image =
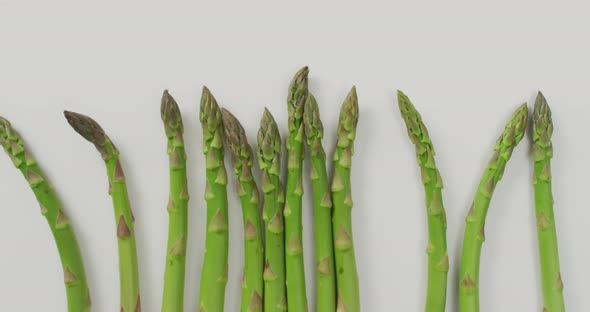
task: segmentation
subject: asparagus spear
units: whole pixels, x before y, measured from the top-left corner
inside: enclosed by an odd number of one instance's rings
[[[427,130],[420,115],[406,95],[398,89],[398,102],[400,111],[408,130],[408,134],[416,149],[416,157],[421,170],[421,176],[425,191],[428,221],[429,243],[427,250],[428,256],[428,281],[425,311],[429,312],[440,311],[445,311],[447,284],[447,275],[449,267],[446,238],[446,214],[443,206],[442,193],[443,182],[434,160],[435,151]]]
[[[306,100],[303,120],[304,118],[305,133],[309,147],[311,167],[311,180],[313,193],[315,212],[315,229],[316,261],[317,269],[316,278],[317,300],[316,312],[334,312],[336,309],[336,279],[334,271],[334,250],[332,232],[332,201],[327,172],[326,167],[326,156],[321,141],[323,137],[323,126],[321,121],[317,102],[310,92]]]
[[[533,116],[533,127],[534,175],[533,183],[535,194],[535,201],[541,270],[544,307],[544,311],[557,312],[565,311],[563,295],[563,284],[560,272],[557,237],[553,207],[553,199],[551,185],[551,159],[553,155],[553,148],[551,140],[553,126],[550,109],[543,95],[539,92],[536,99]]]
[[[173,97],[165,89],[161,103],[161,117],[163,122],[168,143],[167,151],[169,155],[170,185],[170,194],[167,208],[169,215],[169,227],[162,307],[162,312],[183,312],[186,253],[188,203],[189,197],[187,185],[186,155],[184,145],[182,116],[177,104]]]
[[[229,111],[222,109],[223,124],[225,132],[226,143],[231,153],[234,170],[238,180],[236,186],[241,201],[244,231],[244,249],[245,253],[244,274],[244,278],[242,284],[242,292],[241,307],[240,311],[245,312],[257,312],[262,311],[263,289],[264,249],[262,237],[262,225],[259,208],[260,204],[258,188],[252,176],[251,170],[253,155],[244,130],[237,118],[232,115]]]
[[[302,197],[303,193],[302,178],[303,142],[304,138],[303,119],[304,106],[308,91],[307,86],[308,67],[303,67],[295,75],[290,85],[288,99],[288,121],[289,137],[287,141],[286,148],[288,155],[286,194],[286,200],[284,209],[285,223],[286,253],[286,261],[288,310],[294,312],[307,311],[307,304],[304,265],[302,241]]]
[[[466,227],[464,236],[460,278],[461,278],[459,295],[460,299],[460,311],[465,312],[472,312],[479,311],[479,293],[478,289],[479,279],[479,271],[480,257],[482,245],[485,239],[484,231],[485,219],[495,187],[502,177],[506,165],[511,156],[513,149],[516,147],[523,137],[527,122],[527,108],[526,103],[520,106],[512,115],[510,120],[506,125],[502,134],[497,141],[492,159],[490,161],[482,177],[471,208],[466,218]]]
[[[116,234],[118,239],[120,282],[120,298],[121,312],[140,311],[139,278],[136,250],[136,244],[134,230],[134,217],[130,207],[125,176],[119,158],[119,152],[115,146],[97,122],[87,116],[73,112],[65,111],[64,114],[67,120],[74,130],[87,140],[95,145],[95,146],[100,153],[105,163],[109,182],[109,192],[112,198],[115,215],[116,225]]]
[[[263,219],[265,224],[265,236],[266,240],[264,279],[264,312],[287,311],[287,301],[285,285],[285,250],[283,213],[284,195],[280,181],[281,140],[277,124],[269,111],[265,109],[258,134],[258,147],[257,152],[258,164],[262,172],[262,190],[264,194]]]
[[[226,189],[227,181],[227,175],[224,163],[223,136],[223,127],[221,117],[221,111],[214,97],[207,88],[203,87],[200,109],[200,121],[202,125],[204,145],[203,150],[206,157],[206,185],[205,198],[207,202],[207,230],[205,252],[201,278],[199,306],[202,311],[211,312],[224,312],[225,287],[227,282],[228,258],[228,223],[227,219],[228,211],[227,193]]]
[[[91,308],[89,292],[85,271],[78,243],[69,220],[55,191],[36,161],[25,145],[24,141],[12,127],[9,121],[0,116],[0,143],[14,163],[15,167],[21,171],[31,188],[41,207],[41,212],[46,218],[58,249],[64,274],[64,281],[66,288],[68,311],[73,312],[89,312]]]
[[[331,188],[333,200],[333,233],[335,248],[335,256],[338,294],[337,311],[360,312],[360,301],[358,279],[353,243],[351,212],[353,206],[350,177],[354,142],[359,113],[358,108],[358,101],[355,87],[353,87],[347,96],[341,108],[337,134],[337,141],[336,150],[333,157],[334,169]]]

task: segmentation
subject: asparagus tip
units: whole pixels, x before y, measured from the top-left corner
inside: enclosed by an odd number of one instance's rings
[[[207,95],[211,95],[211,93],[207,86],[204,85],[202,89],[202,94],[204,97],[207,93]]]
[[[269,108],[265,107],[264,110],[260,125],[260,130],[265,132],[265,133],[274,137],[279,137],[278,125],[277,124],[272,114],[268,109]]]
[[[12,128],[11,123],[6,119],[1,116],[0,117],[0,145],[6,147],[4,148],[8,148],[7,142],[8,143],[10,139],[14,140],[17,136],[16,131]]]
[[[267,107],[264,107],[264,110],[263,115],[261,121],[261,128],[265,128],[266,129],[275,122],[274,118],[272,114]]]
[[[399,109],[405,124],[408,131],[409,136],[412,142],[416,145],[423,145],[430,142],[429,135],[423,122],[420,114],[412,103],[407,95],[402,92],[403,91],[398,90],[398,101]]]
[[[505,126],[505,130],[502,136],[502,141],[507,143],[507,146],[511,146],[513,147],[517,145],[523,137],[527,126],[528,116],[528,108],[525,102],[513,112],[511,117],[509,121]]]
[[[534,107],[533,120],[535,120],[543,116],[545,116],[548,118],[552,117],[551,116],[551,111],[546,100],[546,99],[543,94],[539,91],[536,98]]]
[[[323,125],[320,118],[319,110],[317,102],[315,98],[310,91],[306,100],[305,105],[303,116],[304,129],[309,142],[313,142],[314,137],[322,137],[323,133]]]
[[[289,87],[290,93],[289,98],[292,99],[297,95],[296,93],[307,89],[309,69],[308,66],[304,66],[295,74],[290,84],[290,89]],[[296,105],[300,103],[292,103]]]
[[[170,94],[168,90],[164,90],[161,102],[161,118],[164,123],[169,137],[173,136],[175,134],[175,130],[180,127],[182,130],[182,120],[180,110],[174,98]]]
[[[399,88],[397,91],[398,100],[400,98],[407,98],[406,94],[401,90]]]
[[[542,137],[543,143],[547,144],[549,141],[552,134],[553,129],[552,118],[552,114],[548,104],[545,98],[541,92],[538,92],[535,102],[533,114],[533,137],[534,141],[538,141],[538,139]]]
[[[236,129],[236,124],[237,118],[228,110],[224,108],[221,108],[222,124],[224,125],[224,129],[226,134],[233,133]]]
[[[210,91],[206,86],[203,86],[203,90],[202,95],[200,106],[200,120],[204,127],[208,128],[210,132],[214,132],[217,127],[221,125],[221,111],[216,100]]]
[[[398,104],[401,113],[405,121],[407,122],[406,118],[408,118],[412,115],[417,115],[417,112],[415,108],[411,102],[408,96],[400,90],[397,90]]]
[[[357,85],[353,85],[350,91],[349,92],[349,96],[353,95],[355,99],[357,97],[356,86]]]
[[[266,106],[260,123],[260,128],[258,134],[259,155],[264,159],[271,160],[274,158],[274,154],[280,152],[281,146],[281,140],[279,130],[274,118]]]
[[[522,103],[515,112],[514,115],[514,119],[518,122],[516,123],[521,123],[526,126],[526,125],[528,118],[528,107],[526,102],[524,103]]]
[[[68,111],[64,111],[64,115],[71,127],[78,133],[87,140],[95,145],[100,146],[104,145],[107,140],[107,137],[104,131],[98,123],[94,120],[88,116],[74,112]]]
[[[0,116],[0,134],[3,134],[9,132],[7,131],[10,127],[11,129],[11,125],[10,122],[6,119],[4,117]]]
[[[292,136],[296,136],[299,129],[299,125],[301,124],[304,112],[304,107],[308,91],[308,80],[309,68],[305,66],[298,71],[293,78],[290,84],[289,89],[287,102],[288,106],[288,113],[289,117],[288,122],[288,128]]]
[[[239,121],[231,112],[224,108],[222,108],[222,121],[224,129],[226,141],[229,149],[232,155],[234,161],[236,165],[240,158],[244,158],[249,161],[251,157],[251,149],[248,143],[244,128]]]
[[[308,115],[312,116],[319,115],[318,106],[317,102],[314,96],[311,92],[309,92],[307,97],[305,107],[306,105],[306,109],[304,112],[304,116],[305,114],[305,113],[309,112]]]
[[[355,86],[353,86],[349,92],[343,104],[340,112],[339,127],[340,131],[339,132],[343,131],[347,133],[354,132],[356,128],[358,121],[359,115],[359,111],[358,100]]]

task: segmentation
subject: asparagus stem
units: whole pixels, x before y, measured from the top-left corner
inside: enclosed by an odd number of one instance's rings
[[[449,267],[446,238],[446,213],[443,206],[442,194],[443,182],[434,160],[435,151],[427,130],[419,113],[415,108],[408,97],[402,92],[398,90],[398,102],[400,111],[408,130],[408,134],[416,149],[416,157],[421,170],[421,176],[425,191],[425,198],[427,210],[429,243],[427,248],[428,258],[428,279],[425,312],[445,311],[447,284],[447,275]]]
[[[67,120],[74,130],[87,140],[95,145],[95,146],[100,153],[105,163],[109,182],[109,192],[112,198],[115,215],[116,227],[116,234],[118,239],[120,282],[120,298],[121,312],[140,311],[139,276],[137,260],[135,234],[134,233],[134,217],[130,207],[125,176],[119,158],[119,152],[115,146],[98,123],[89,117],[81,114],[65,111],[64,114]]]
[[[202,125],[204,145],[203,150],[206,157],[206,186],[205,197],[207,204],[207,228],[205,252],[201,278],[199,306],[202,311],[211,312],[224,312],[225,287],[227,283],[228,257],[228,207],[226,186],[227,182],[227,175],[224,162],[223,137],[223,127],[221,117],[221,111],[215,99],[208,89],[204,86],[200,106],[200,121]]]
[[[553,200],[551,182],[551,159],[553,155],[553,149],[551,138],[553,131],[553,126],[550,109],[543,95],[539,91],[535,104],[533,116],[533,126],[534,178],[533,184],[534,188],[540,260],[544,307],[544,311],[557,312],[566,311],[563,296],[563,284],[560,272],[557,235],[553,207]]]
[[[302,239],[302,201],[303,189],[302,180],[303,142],[304,138],[303,119],[304,106],[308,91],[307,85],[308,67],[303,67],[295,75],[290,85],[288,99],[288,123],[289,135],[286,146],[288,164],[287,168],[286,200],[284,210],[285,221],[286,267],[288,311],[297,312],[308,310],[307,304],[304,265]]]
[[[260,204],[258,188],[253,178],[251,169],[252,165],[253,155],[244,130],[237,118],[232,115],[229,111],[222,109],[223,124],[225,132],[225,139],[232,156],[234,171],[237,178],[236,186],[241,203],[244,229],[244,277],[242,283],[241,312],[262,312],[263,298],[263,288],[264,248],[262,236],[262,224],[259,208]]]
[[[321,121],[317,102],[311,93],[309,93],[305,104],[304,117],[305,134],[307,139],[310,153],[311,169],[311,180],[313,192],[313,197],[315,217],[315,228],[316,262],[317,269],[316,276],[317,303],[316,312],[332,312],[336,311],[336,279],[334,269],[334,250],[332,232],[332,201],[326,166],[326,156],[321,141],[323,137],[323,126]]]
[[[352,208],[353,204],[351,190],[351,160],[354,150],[354,142],[359,113],[358,108],[358,101],[355,87],[353,87],[347,96],[341,108],[337,134],[337,144],[333,159],[334,163],[334,170],[331,188],[333,200],[333,234],[335,246],[335,256],[338,294],[337,311],[360,312],[360,301],[358,279],[353,243],[352,220]]]
[[[25,145],[24,141],[12,127],[9,121],[0,116],[0,143],[14,163],[15,167],[21,171],[31,188],[41,207],[41,212],[46,218],[58,249],[64,275],[68,308],[69,312],[89,312],[91,308],[89,291],[84,267],[78,243],[69,220],[57,195],[52,186],[34,158]]]
[[[269,111],[265,109],[258,134],[258,147],[257,152],[258,164],[262,172],[262,190],[264,194],[263,219],[265,224],[265,249],[264,290],[264,312],[287,311],[285,263],[284,219],[283,215],[284,193],[280,181],[280,174],[281,140],[277,124]]]
[[[460,311],[465,312],[472,312],[479,311],[479,269],[481,250],[485,238],[484,231],[485,220],[490,203],[495,187],[502,177],[506,165],[511,156],[513,150],[521,140],[525,131],[527,122],[527,108],[526,103],[520,106],[512,115],[511,119],[506,125],[502,134],[497,141],[492,159],[490,161],[482,177],[471,208],[466,218],[466,227],[464,235],[463,248],[460,277],[461,277],[459,294],[460,300]]]
[[[161,116],[164,126],[167,139],[167,152],[169,156],[170,195],[167,208],[169,215],[169,226],[162,306],[162,312],[183,312],[185,273],[187,232],[188,206],[189,197],[187,183],[186,155],[183,137],[183,125],[181,113],[175,100],[166,90],[163,95],[161,103]]]

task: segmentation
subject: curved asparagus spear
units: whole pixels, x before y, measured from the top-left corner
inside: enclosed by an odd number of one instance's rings
[[[565,306],[563,296],[563,285],[560,272],[557,237],[553,207],[553,200],[551,182],[551,159],[553,155],[553,149],[551,138],[553,131],[553,126],[550,109],[543,95],[539,91],[535,104],[533,116],[533,126],[534,176],[535,205],[536,209],[537,226],[544,305],[544,311],[553,312],[565,312]]]
[[[9,121],[0,116],[0,143],[13,162],[16,168],[20,170],[29,184],[41,207],[41,213],[45,216],[57,246],[61,261],[63,271],[69,312],[87,312],[91,310],[89,293],[85,271],[78,243],[73,230],[56,193],[36,161],[25,145],[24,141],[12,127]]]
[[[355,87],[353,87],[347,96],[341,108],[337,134],[337,144],[333,159],[334,163],[334,170],[331,188],[333,200],[333,233],[335,248],[335,256],[338,294],[337,311],[360,312],[360,301],[358,279],[353,243],[352,222],[352,209],[353,203],[352,199],[350,178],[351,172],[351,160],[353,153],[353,148],[359,114],[358,107],[358,101]]]
[[[336,311],[336,279],[334,271],[334,251],[332,231],[332,200],[326,166],[326,156],[321,141],[323,137],[323,126],[321,121],[317,102],[311,93],[309,93],[305,104],[304,117],[305,134],[309,145],[311,168],[311,180],[313,192],[315,217],[315,229],[316,263],[317,267],[316,278],[317,300],[316,312],[332,312]]]
[[[406,95],[398,89],[398,105],[408,131],[409,136],[416,149],[416,157],[421,170],[421,176],[425,191],[428,220],[429,245],[427,249],[428,257],[428,281],[425,312],[445,311],[447,284],[447,275],[449,267],[446,238],[446,214],[443,206],[442,193],[443,182],[434,160],[435,151],[426,128],[420,115]]]
[[[269,111],[265,108],[258,134],[258,147],[257,152],[258,164],[262,172],[262,189],[264,196],[263,218],[265,225],[266,248],[265,252],[264,287],[264,312],[287,311],[287,301],[285,285],[285,249],[283,213],[284,195],[280,181],[281,140],[277,124]]]
[[[521,140],[525,131],[527,122],[527,108],[526,103],[520,106],[512,115],[510,120],[506,125],[502,134],[499,138],[494,149],[494,154],[487,167],[482,177],[471,208],[466,218],[466,227],[464,236],[460,278],[461,278],[459,295],[460,299],[460,312],[474,312],[479,311],[479,271],[480,257],[482,245],[485,239],[484,230],[485,220],[490,203],[495,187],[502,177],[506,164],[510,158],[513,150]]]
[[[232,156],[234,171],[238,179],[236,186],[241,203],[244,229],[244,250],[245,254],[244,273],[244,278],[242,284],[242,292],[241,307],[240,311],[245,312],[262,312],[263,288],[264,248],[262,237],[262,224],[259,207],[260,205],[259,194],[257,186],[253,179],[251,170],[253,157],[252,150],[248,142],[244,129],[238,120],[229,111],[222,109],[223,124],[225,132],[225,139]]]
[[[286,194],[286,200],[284,209],[285,223],[287,291],[288,305],[288,311],[296,312],[307,311],[307,304],[304,265],[302,241],[302,197],[303,193],[302,176],[303,144],[304,137],[303,120],[304,105],[307,94],[307,78],[309,71],[308,67],[303,67],[294,77],[290,85],[288,99],[288,122],[289,136],[286,147],[288,155]]]
[[[125,176],[119,158],[119,152],[115,146],[97,122],[87,116],[73,112],[65,111],[64,114],[67,120],[74,130],[87,140],[95,145],[95,146],[100,153],[105,163],[109,182],[109,192],[112,198],[115,215],[116,225],[116,234],[118,239],[120,282],[120,298],[121,312],[140,311],[139,278],[136,250],[136,244],[134,230],[134,219],[129,202]]]
[[[221,111],[214,97],[207,88],[203,87],[200,109],[200,121],[202,125],[204,145],[203,150],[206,157],[206,183],[205,198],[207,202],[207,230],[205,252],[201,278],[199,306],[202,311],[211,312],[224,312],[225,287],[227,283],[228,257],[228,207],[226,186],[227,182],[227,175],[224,163],[223,128],[221,117]]]
[[[187,183],[186,156],[183,137],[183,125],[181,113],[175,100],[166,90],[163,95],[161,103],[161,117],[163,122],[168,143],[167,150],[169,155],[170,185],[170,192],[167,210],[169,214],[169,227],[162,307],[162,312],[183,312],[185,275],[187,231],[188,205],[189,197]]]

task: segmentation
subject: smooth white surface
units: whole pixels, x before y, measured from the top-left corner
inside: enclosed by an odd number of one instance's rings
[[[326,146],[332,149],[339,106],[352,84],[357,85],[361,115],[353,165],[354,231],[364,311],[422,311],[426,284],[426,221],[423,194],[413,150],[398,112],[395,89],[403,89],[421,112],[438,153],[436,159],[445,183],[444,200],[448,215],[448,239],[451,264],[447,310],[456,311],[459,262],[465,215],[494,143],[509,115],[522,101],[532,102],[537,90],[543,90],[553,110],[555,122],[553,176],[561,259],[567,306],[570,311],[588,311],[587,297],[590,256],[587,239],[590,235],[588,197],[590,114],[587,92],[590,85],[589,5],[584,1],[401,1],[377,3],[258,2],[197,4],[193,1],[0,1],[0,112],[19,130],[58,190],[74,225],[83,250],[95,311],[118,311],[118,271],[114,221],[104,168],[97,151],[69,128],[62,115],[64,108],[91,115],[100,122],[121,150],[136,219],[141,278],[142,308],[146,311],[160,311],[167,226],[168,172],[164,133],[158,112],[162,89],[169,88],[184,112],[191,200],[185,311],[196,311],[205,230],[204,181],[204,157],[201,153],[201,130],[197,118],[201,87],[206,83],[221,104],[232,111],[244,124],[253,145],[263,106],[269,107],[286,135],[286,89],[293,74],[303,65],[310,65],[310,87],[319,102],[326,131]],[[481,311],[538,311],[542,310],[533,199],[530,143],[528,137],[517,148],[498,187],[489,212],[481,266]],[[28,185],[4,154],[0,158],[0,232],[2,252],[0,259],[0,311],[65,311],[65,297],[60,266],[53,240]],[[238,311],[242,256],[241,214],[237,197],[230,183],[230,261],[226,311]],[[305,253],[310,307],[315,301],[311,192],[309,183],[305,187]]]

